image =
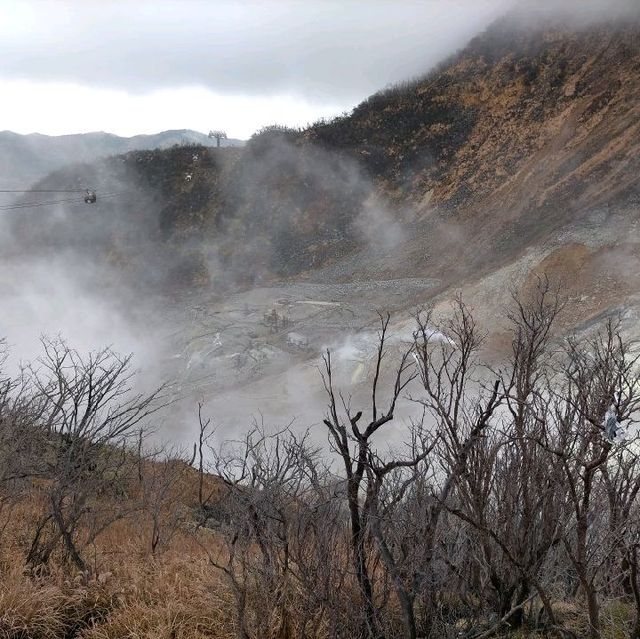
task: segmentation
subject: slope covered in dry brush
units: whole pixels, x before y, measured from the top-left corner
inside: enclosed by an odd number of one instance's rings
[[[400,350],[388,342],[389,316],[380,316],[378,351],[369,407],[353,406],[342,393],[330,351],[325,354],[318,383],[324,383],[328,406],[321,427],[329,446],[318,446],[311,434],[288,428],[272,435],[256,424],[234,441],[217,441],[213,424],[200,406],[200,435],[192,451],[151,450],[145,433],[166,403],[165,388],[143,396],[130,391],[129,360],[106,350],[83,357],[60,342],[45,342],[43,358],[17,376],[4,378],[0,408],[1,504],[0,570],[0,628],[3,636],[45,638],[204,637],[252,639],[298,637],[487,637],[524,633],[563,637],[638,637],[640,617],[637,421],[640,381],[637,350],[612,320],[586,338],[561,338],[555,326],[563,301],[543,278],[524,300],[515,296],[507,317],[511,327],[511,355],[497,368],[482,365],[483,334],[461,299],[445,319],[426,311],[416,313],[414,339]],[[393,419],[400,403],[416,404],[420,417],[405,423]],[[390,448],[383,441],[393,435],[397,444]]]

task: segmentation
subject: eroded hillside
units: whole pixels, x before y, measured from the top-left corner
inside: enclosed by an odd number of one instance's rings
[[[139,151],[52,174],[40,186],[77,188],[88,184],[98,189],[98,202],[93,206],[63,207],[45,218],[40,210],[11,216],[17,244],[36,252],[63,248],[104,263],[146,294],[170,292],[189,298],[179,309],[193,324],[179,348],[187,368],[210,381],[231,357],[234,384],[243,384],[285,375],[287,387],[292,361],[301,363],[300,379],[315,375],[314,357],[333,337],[368,328],[382,306],[402,313],[425,303],[442,310],[460,290],[492,333],[490,344],[500,351],[507,347],[497,318],[511,290],[525,290],[536,277],[546,275],[563,284],[568,297],[563,328],[584,328],[612,313],[622,312],[634,326],[639,304],[638,183],[640,108],[640,23],[629,19],[576,27],[562,22],[526,24],[512,17],[500,21],[428,76],[372,96],[348,115],[298,131],[274,126],[256,135],[244,149],[208,149],[192,146],[159,151]],[[264,319],[274,311],[293,319],[295,326],[274,331]],[[303,332],[290,343],[290,332]]]

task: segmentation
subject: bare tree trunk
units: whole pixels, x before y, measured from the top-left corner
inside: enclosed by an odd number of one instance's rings
[[[46,549],[43,551],[40,545],[41,536],[48,522],[52,519],[51,515],[47,515],[37,526],[29,551],[26,558],[26,564],[34,567],[42,564],[47,563],[50,554],[59,538],[59,534],[55,536],[54,540],[49,543],[50,549]]]
[[[378,545],[382,559],[388,572],[390,573],[401,608],[405,627],[405,636],[409,639],[416,639],[417,635],[417,631],[414,610],[414,603],[412,598],[409,594],[400,576],[390,551],[381,533],[377,516],[374,516],[374,520],[372,523],[372,531]]]
[[[634,625],[629,639],[640,639],[640,588],[638,582],[637,546],[634,545],[630,552],[630,559],[629,563],[630,567],[630,585],[632,589],[635,605],[635,614]]]
[[[600,639],[601,635],[600,633],[599,612],[599,606],[597,596],[593,587],[591,585],[586,593],[590,628],[589,633],[590,639]]]
[[[350,485],[348,498],[351,517],[351,539],[356,577],[364,599],[365,612],[364,619],[364,636],[373,639],[377,639],[378,635],[375,608],[373,600],[373,589],[366,563],[366,534],[362,525],[360,507],[358,500],[358,484],[354,487]]]
[[[69,557],[73,562],[81,573],[86,574],[89,572],[85,562],[81,556],[73,540],[72,532],[66,524],[60,505],[53,498],[51,501],[53,518],[60,533],[66,550]]]
[[[246,593],[243,588],[236,585],[236,621],[237,625],[236,632],[238,639],[251,639],[246,626]]]

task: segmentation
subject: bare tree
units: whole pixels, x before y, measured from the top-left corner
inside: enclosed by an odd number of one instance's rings
[[[12,517],[13,507],[22,499],[37,471],[37,461],[45,448],[43,434],[36,424],[42,409],[42,401],[34,392],[33,386],[23,367],[13,377],[3,372],[9,354],[4,340],[0,340],[0,538],[10,522]]]
[[[303,454],[300,458],[309,483],[303,499],[297,500],[296,515],[292,520],[290,554],[292,575],[300,595],[296,600],[300,619],[305,621],[296,627],[296,636],[312,638],[324,633],[333,639],[357,635],[359,629],[351,608],[352,582],[352,572],[348,558],[350,539],[348,516],[344,509],[344,482],[339,478],[335,478],[327,467],[316,458]]]
[[[477,443],[466,472],[458,483],[457,492],[458,502],[453,512],[473,526],[480,537],[479,549],[483,564],[488,567],[488,586],[496,594],[496,613],[511,627],[520,627],[524,620],[524,608],[521,604],[530,598],[530,592],[533,587],[541,599],[550,624],[557,626],[550,599],[541,580],[541,572],[550,551],[560,543],[566,498],[562,488],[562,470],[557,458],[537,443],[547,437],[548,415],[547,374],[553,351],[550,342],[550,332],[561,306],[559,296],[546,279],[541,279],[531,297],[525,302],[514,295],[514,310],[509,312],[513,335],[511,360],[500,375],[504,409],[499,413],[495,428]]]
[[[298,438],[290,430],[267,437],[262,426],[255,426],[241,442],[228,442],[215,451],[215,468],[227,487],[219,496],[217,522],[210,522],[222,536],[226,546],[216,554],[208,550],[210,563],[225,575],[235,596],[236,608],[236,632],[240,639],[270,636],[287,637],[298,617],[289,606],[293,583],[291,555],[294,522],[309,485],[306,466],[317,454],[306,444],[306,437]]]
[[[198,466],[198,503],[201,511],[205,511],[213,495],[211,492],[205,496],[205,475],[207,470],[205,460],[206,451],[210,446],[210,441],[216,431],[211,424],[211,419],[203,417],[203,402],[198,402],[198,422],[199,426],[198,437],[198,441],[194,448],[194,461],[197,456]]]
[[[354,412],[341,394],[337,395],[333,380],[331,353],[327,351],[324,357],[324,369],[322,377],[329,401],[327,417],[323,420],[328,430],[333,451],[338,455],[346,476],[346,494],[351,526],[351,548],[356,578],[362,595],[364,608],[362,635],[376,639],[380,636],[371,571],[367,559],[367,544],[372,511],[372,503],[376,503],[384,477],[400,466],[417,466],[424,458],[428,452],[420,448],[411,459],[372,466],[372,462],[377,456],[373,447],[372,439],[380,429],[393,420],[397,403],[403,391],[416,376],[413,362],[411,358],[412,347],[402,353],[395,372],[392,390],[386,411],[381,411],[379,407],[379,386],[385,358],[390,315],[380,315],[379,336],[371,394],[370,418],[366,426],[359,426],[363,411]],[[415,637],[416,633],[412,602],[405,591],[398,574],[396,581],[399,596],[403,602],[407,636]],[[374,479],[371,489],[367,492],[367,479]],[[367,497],[363,502],[361,498],[364,490]],[[390,566],[393,559],[388,556]],[[346,419],[339,417],[342,412]]]
[[[603,510],[595,510],[594,499],[599,496],[606,500],[606,492],[602,491],[599,480],[615,445],[606,435],[604,421],[607,410],[612,407],[618,422],[632,424],[640,403],[639,384],[640,380],[639,355],[633,350],[633,345],[623,338],[618,321],[609,320],[603,329],[587,340],[568,339],[565,353],[565,363],[558,375],[555,388],[550,391],[554,398],[553,409],[557,432],[549,447],[561,460],[573,516],[565,530],[563,543],[577,575],[585,597],[589,618],[591,639],[600,639],[600,628],[598,592],[598,579],[611,551],[611,545],[591,533],[596,529],[596,516],[604,516]]]
[[[488,387],[479,374],[479,351],[484,337],[464,303],[459,299],[455,301],[453,317],[439,324],[435,322],[432,313],[419,313],[416,317],[417,327],[414,337],[415,354],[424,393],[414,400],[421,404],[438,432],[439,438],[436,450],[441,470],[433,489],[433,498],[427,507],[427,556],[430,562],[434,554],[438,526],[444,507],[450,508],[449,501],[470,477],[469,468],[473,462],[475,451],[482,441],[494,415],[504,398],[500,391],[500,378]],[[431,626],[433,610],[433,598],[428,597],[424,602],[426,628]]]
[[[367,479],[365,507],[372,535],[376,542],[382,562],[393,584],[402,611],[406,638],[415,639],[418,634],[415,612],[415,602],[424,578],[425,558],[421,552],[426,537],[422,517],[415,518],[409,502],[415,497],[414,486],[426,474],[428,457],[436,445],[436,438],[430,438],[423,432],[422,421],[413,427],[407,453],[404,457],[383,461],[374,450],[370,451],[367,466]]]
[[[144,474],[141,484],[141,509],[150,519],[149,536],[149,547],[151,554],[156,554],[162,547],[166,547],[182,527],[186,525],[188,519],[187,506],[187,487],[190,480],[189,472],[190,466],[183,458],[180,450],[165,450],[161,449],[150,453],[146,453],[143,459]]]
[[[26,561],[33,566],[45,564],[60,542],[71,562],[83,573],[89,573],[89,567],[82,555],[81,546],[90,543],[116,519],[122,516],[121,500],[123,484],[132,473],[133,455],[129,447],[135,440],[140,425],[163,405],[161,389],[146,395],[132,393],[131,386],[130,357],[120,357],[107,348],[84,357],[59,340],[43,342],[45,352],[37,367],[31,367],[32,384],[42,401],[38,424],[47,433],[46,448],[42,450],[37,474],[44,479],[41,489],[45,507],[43,516],[36,528]]]

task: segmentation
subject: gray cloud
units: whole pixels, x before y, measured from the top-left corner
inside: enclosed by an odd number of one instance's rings
[[[422,0],[321,0],[205,1],[201,0],[120,2],[94,0],[79,2],[7,2],[0,11],[0,77],[38,81],[70,81],[84,85],[117,88],[132,92],[199,84],[220,93],[262,95],[292,93],[316,101],[354,101],[386,85],[419,74],[459,48],[510,4],[509,0]]]

